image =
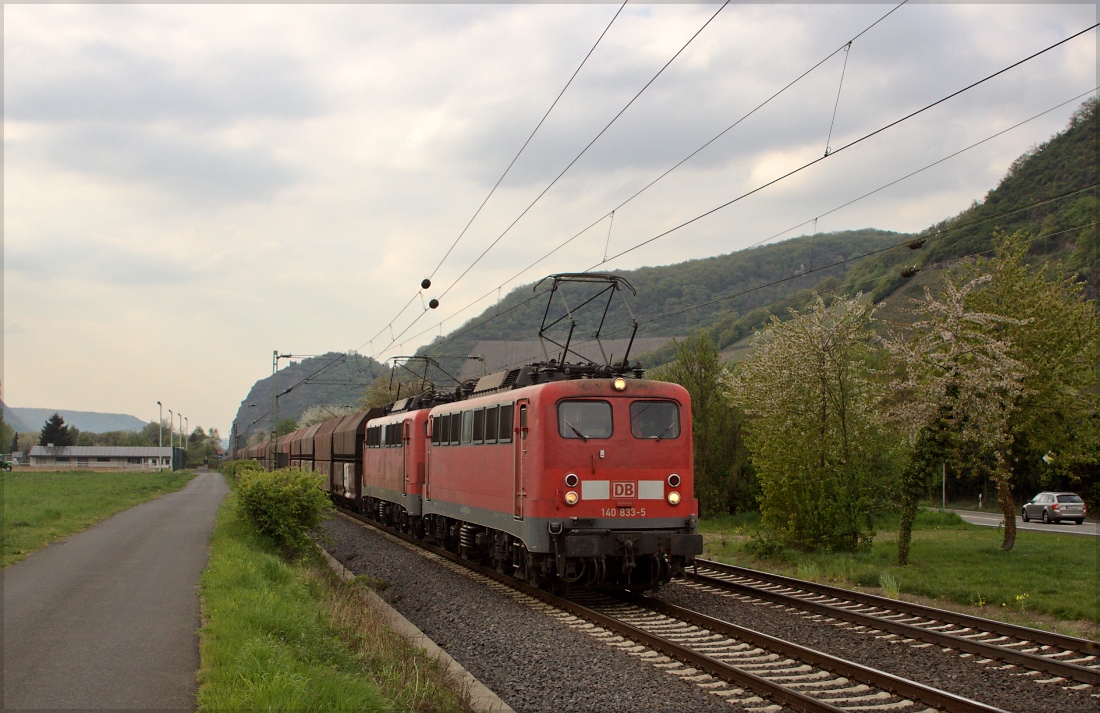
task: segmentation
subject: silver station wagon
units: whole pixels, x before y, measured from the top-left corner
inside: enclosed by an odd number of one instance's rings
[[[1038,519],[1045,523],[1058,523],[1064,520],[1071,520],[1077,524],[1082,524],[1087,516],[1086,505],[1077,494],[1065,492],[1044,492],[1039,494],[1023,506],[1021,515],[1024,522],[1028,522],[1032,519]]]

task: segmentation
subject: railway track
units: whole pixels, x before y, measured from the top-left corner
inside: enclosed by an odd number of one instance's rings
[[[1000,661],[1057,677],[1042,682],[1056,682],[1058,678],[1079,682],[1080,687],[1100,685],[1100,643],[911,603],[700,559],[696,561],[696,570],[687,573],[688,581],[740,595],[802,610],[824,618],[848,622],[875,632],[884,632],[910,640],[917,640],[988,659]]]
[[[671,674],[752,710],[769,712],[787,708],[811,713],[837,713],[841,711],[902,711],[906,713],[1004,713],[1001,709],[969,699],[644,596],[615,597],[587,592],[565,598],[543,590],[386,527],[353,512],[341,510],[347,517],[424,550],[455,568],[462,568],[534,602],[534,606],[586,630],[589,634],[653,664]]]

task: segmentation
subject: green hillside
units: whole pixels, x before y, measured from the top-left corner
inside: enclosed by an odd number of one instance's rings
[[[676,336],[711,327],[747,313],[755,314],[799,292],[808,292],[826,280],[837,283],[849,272],[852,263],[821,269],[850,258],[910,240],[913,236],[886,231],[867,229],[805,236],[716,257],[694,260],[674,265],[612,272],[626,279],[637,291],[637,296],[627,294],[631,309],[639,323],[638,337]],[[483,340],[535,340],[547,305],[547,296],[534,296],[548,287],[537,283],[514,289],[503,300],[449,335],[420,351],[434,356],[468,354],[476,343]],[[614,298],[602,333],[609,337],[629,337],[630,316],[622,300]],[[588,339],[596,332],[606,297],[579,312],[574,339]],[[595,292],[591,286],[563,288],[565,299],[574,308]],[[558,301],[551,307],[551,319],[565,314]],[[569,327],[565,321],[551,333],[562,338]],[[458,369],[458,360],[439,358],[443,365]],[[708,301],[714,304],[693,308]]]

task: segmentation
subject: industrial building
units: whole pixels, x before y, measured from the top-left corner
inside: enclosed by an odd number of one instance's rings
[[[175,470],[184,467],[185,452],[182,448],[159,447],[79,446],[32,446],[29,455],[29,464],[31,468],[54,470],[80,470],[89,469],[149,471],[167,469]]]

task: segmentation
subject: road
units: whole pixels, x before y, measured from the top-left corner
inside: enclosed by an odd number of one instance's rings
[[[126,510],[83,532],[54,543],[3,571],[4,709],[94,709],[193,710],[198,666],[199,578],[206,564],[217,508],[229,490],[221,474],[201,470],[183,489]]]
[[[1045,524],[1033,520],[1029,523],[1024,523],[1019,515],[1016,515],[1016,526],[1018,530],[1043,531],[1070,534],[1094,536],[1100,536],[1100,521],[1090,516],[1082,525],[1077,525],[1072,522],[1065,521],[1059,524]],[[968,523],[984,526],[999,527],[1003,522],[1003,515],[998,512],[979,512],[963,510],[951,510],[959,515]]]

